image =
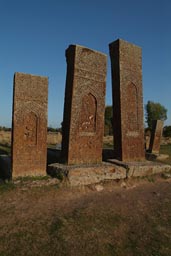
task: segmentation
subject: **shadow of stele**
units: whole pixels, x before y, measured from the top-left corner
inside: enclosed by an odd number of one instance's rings
[[[11,180],[12,176],[11,163],[11,157],[5,154],[1,154],[0,157],[0,179],[4,181],[6,180],[10,181],[8,180]]]

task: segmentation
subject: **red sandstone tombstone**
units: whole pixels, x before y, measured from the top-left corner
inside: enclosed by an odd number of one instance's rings
[[[149,150],[150,142],[151,135],[145,135],[145,148],[147,152]]]
[[[15,73],[14,78],[13,106],[12,149],[12,177],[22,176],[41,175],[46,175],[46,166],[47,148],[46,144],[47,138],[47,113],[48,91],[48,77],[35,76],[28,74],[19,73]]]
[[[66,51],[67,69],[67,73],[65,94],[64,115],[63,121],[62,154],[63,161],[68,164],[98,163],[102,162],[102,150],[104,127],[105,96],[106,80],[106,72],[107,60],[106,55],[96,51],[77,45],[70,45]]]
[[[112,74],[113,102],[113,116],[114,138],[114,145],[116,156],[116,158],[122,161],[139,161],[144,160],[145,156],[144,147],[144,137],[143,114],[143,106],[142,83],[142,66],[141,49],[135,45],[129,43],[119,39],[109,44],[110,51]]]
[[[160,147],[162,135],[163,127],[163,121],[159,120],[153,120],[152,125],[152,129],[150,141],[149,151],[152,153],[159,154]]]
[[[150,129],[146,129],[145,132],[145,148],[147,152],[149,149],[151,134],[151,130]]]

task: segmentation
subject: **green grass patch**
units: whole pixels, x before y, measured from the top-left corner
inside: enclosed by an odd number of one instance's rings
[[[56,217],[53,223],[51,224],[49,233],[53,235],[55,233],[59,232],[64,226],[64,220],[63,222],[62,218]]]
[[[50,178],[50,177],[46,175],[47,176],[30,176],[18,177],[14,179],[17,181],[25,182],[30,181],[31,182],[32,181],[36,181],[49,180]]]
[[[168,145],[161,145],[160,150],[160,154],[169,154],[167,155],[171,156],[171,144],[166,144]]]
[[[103,145],[103,149],[113,149],[113,144],[111,143],[104,143]]]
[[[160,154],[165,154],[170,156],[166,159],[161,161],[166,164],[171,164],[171,144],[166,144],[168,145],[161,145],[160,150]]]
[[[6,183],[1,183],[0,186],[0,194],[7,192],[8,192],[15,189],[16,187],[14,183],[13,182],[10,182]]]
[[[3,144],[5,145],[1,144],[0,145],[0,154],[4,154],[11,155],[11,146],[7,145]]]
[[[48,148],[51,149],[56,149],[56,144],[48,144],[47,146],[47,150]]]

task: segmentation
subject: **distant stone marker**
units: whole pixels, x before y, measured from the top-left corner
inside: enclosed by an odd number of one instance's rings
[[[101,53],[78,45],[70,45],[66,51],[67,69],[67,73],[65,95],[63,126],[62,135],[63,133],[62,142],[62,153],[63,161],[68,164],[98,163],[102,162],[102,150],[104,127],[105,96],[106,84],[107,56]]]
[[[109,45],[111,61],[112,73],[113,102],[113,116],[114,138],[114,144],[116,156],[117,159],[123,161],[140,161],[144,160],[145,156],[144,147],[144,137],[143,114],[143,104],[142,81],[142,64],[141,49],[139,47],[119,39]]]
[[[12,145],[12,177],[22,176],[41,175],[46,175],[46,166],[47,148],[46,144],[47,138],[47,114],[48,92],[48,78],[46,77],[36,76],[28,74],[19,73],[15,73],[14,78],[13,106]]]
[[[145,132],[145,147],[146,151],[149,151],[150,140],[151,136],[151,132],[152,131],[148,130],[146,131]]]
[[[157,154],[159,154],[161,141],[163,128],[163,121],[159,120],[153,120],[152,125],[151,139],[150,140],[149,152]]]

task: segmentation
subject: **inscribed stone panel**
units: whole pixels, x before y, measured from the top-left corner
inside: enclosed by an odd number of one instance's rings
[[[47,125],[47,113],[48,81],[48,77],[43,77],[20,73],[15,73],[14,80],[13,107],[13,115],[12,138],[12,173],[13,177],[19,176],[40,175],[46,175],[46,157]]]
[[[150,141],[149,151],[152,153],[159,154],[160,146],[162,137],[163,125],[163,121],[159,120],[153,120],[152,125],[152,129]]]
[[[115,148],[115,154],[117,159],[124,161],[135,161],[144,160],[145,155],[144,148],[144,138],[143,115],[143,109],[142,86],[141,49],[134,45],[119,39],[109,45],[110,51],[112,74],[112,81],[113,103],[113,121]]]
[[[95,133],[96,129],[96,123],[97,105],[96,98],[90,93],[87,95],[83,96],[82,100],[82,104],[80,113],[79,122],[79,128],[80,134],[93,133]]]
[[[65,95],[64,115],[63,122],[62,154],[63,161],[69,164],[94,163],[98,163],[102,161],[102,141],[104,129],[104,120],[105,98],[106,68],[106,56],[99,52],[77,45],[70,45],[66,52],[67,66],[67,73]]]

